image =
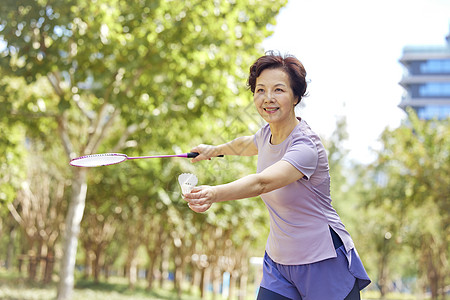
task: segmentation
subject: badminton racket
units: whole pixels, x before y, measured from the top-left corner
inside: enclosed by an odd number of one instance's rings
[[[127,155],[118,153],[108,153],[87,155],[72,159],[69,164],[72,166],[83,167],[94,167],[111,165],[116,164],[123,162],[127,160],[141,159],[154,158],[168,158],[173,157],[194,158],[200,154],[196,152],[190,152],[182,154],[174,155],[166,155],[146,156],[128,157]],[[223,155],[219,155],[219,157],[223,157]]]

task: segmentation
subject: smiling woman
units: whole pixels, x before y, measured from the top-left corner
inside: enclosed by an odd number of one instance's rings
[[[288,136],[294,127],[298,124],[298,120],[296,119],[294,110],[295,106],[298,102],[298,97],[295,97],[289,82],[289,77],[282,69],[265,69],[256,80],[256,90],[254,94],[254,103],[259,113],[265,121],[271,124],[271,126],[273,137],[281,137],[281,141]],[[271,143],[278,144],[273,139]]]
[[[360,299],[359,291],[369,284],[370,280],[356,251],[351,237],[331,204],[329,167],[326,151],[318,135],[313,132],[305,120],[295,115],[295,107],[306,93],[306,72],[300,61],[292,56],[283,57],[272,52],[259,58],[251,67],[248,85],[253,94],[255,107],[261,116],[268,123],[252,136],[239,137],[225,144],[216,146],[200,145],[190,150],[200,153],[192,162],[206,160],[218,155],[258,155],[257,172],[229,183],[215,186],[205,186],[195,187],[183,196],[194,212],[204,212],[210,208],[212,203],[260,196],[266,205],[270,218],[270,230],[264,258],[263,276],[258,296],[258,300],[273,299],[312,299],[351,300]]]
[[[250,69],[250,75],[248,81],[248,85],[254,96],[254,102],[259,114],[263,117],[265,121],[271,124],[272,137],[271,142],[277,144],[285,139],[299,122],[296,117],[294,108],[299,103],[306,92],[307,86],[306,79],[306,72],[304,66],[294,57],[288,56],[283,58],[279,55],[271,54],[260,58]]]

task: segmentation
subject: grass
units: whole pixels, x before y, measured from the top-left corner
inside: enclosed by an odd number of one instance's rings
[[[163,288],[156,288],[149,291],[143,281],[139,282],[134,289],[129,289],[126,279],[118,277],[112,277],[106,282],[97,283],[87,280],[77,280],[74,291],[72,300],[163,300],[177,299],[176,294],[170,282]],[[0,299],[9,300],[50,300],[56,298],[57,288],[55,283],[45,285],[31,282],[23,278],[18,273],[10,272],[0,269]],[[200,300],[200,292],[195,293],[189,292],[186,288],[183,292],[181,300]],[[216,296],[216,300],[222,300],[226,298],[220,296]],[[249,295],[248,300],[254,300],[253,295]],[[208,293],[207,299],[212,299],[211,293]]]
[[[176,293],[172,287],[159,288],[155,288],[151,290],[147,290],[144,283],[138,284],[134,289],[130,289],[124,278],[120,278],[116,277],[109,280],[109,282],[95,283],[94,282],[85,280],[77,282],[74,293],[74,300],[98,299],[119,300],[140,300],[159,299],[163,300],[176,299]],[[199,296],[190,294],[184,292],[182,296],[182,300],[196,300],[200,298]]]
[[[431,298],[423,297],[419,297],[415,295],[402,293],[389,293],[385,296],[384,300],[416,300],[420,299],[421,300],[426,300]],[[362,299],[369,300],[376,300],[380,299],[380,293],[377,291],[373,291],[369,290],[371,291],[365,291],[362,295]]]
[[[96,283],[88,280],[78,280],[75,287],[72,300],[152,300],[166,300],[177,299],[176,294],[170,282],[163,288],[155,288],[148,292],[144,281],[138,282],[135,289],[129,289],[125,278],[114,277],[105,282]],[[56,298],[56,284],[43,285],[38,283],[33,283],[23,278],[20,274],[0,269],[0,299],[9,300],[50,300]],[[387,300],[405,300],[430,299],[428,298],[419,298],[414,295],[409,294],[391,293],[384,298]],[[378,291],[368,290],[362,293],[361,299],[366,300],[372,300],[379,299],[379,295]],[[181,300],[196,300],[200,299],[199,292],[190,294],[186,288],[182,296]],[[254,300],[255,298],[250,291],[247,295],[247,300]],[[220,296],[216,296],[216,300],[225,300]],[[209,292],[207,299],[212,299],[212,295]]]

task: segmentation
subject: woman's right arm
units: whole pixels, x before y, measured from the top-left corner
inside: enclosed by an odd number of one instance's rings
[[[197,162],[202,160],[206,160],[221,155],[229,155],[250,156],[257,155],[258,151],[256,146],[254,142],[254,136],[244,136],[235,139],[227,143],[215,146],[202,144],[195,147],[191,149],[191,152],[197,152],[200,154],[198,156],[192,159],[192,162]]]

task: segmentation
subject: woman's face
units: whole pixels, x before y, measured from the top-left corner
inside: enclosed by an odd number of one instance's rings
[[[269,123],[278,123],[290,120],[290,118],[295,117],[295,110],[294,112],[295,105],[298,101],[298,97],[294,97],[293,91],[290,85],[289,75],[281,69],[265,69],[256,80],[254,96],[254,103],[259,113],[264,120]]]

